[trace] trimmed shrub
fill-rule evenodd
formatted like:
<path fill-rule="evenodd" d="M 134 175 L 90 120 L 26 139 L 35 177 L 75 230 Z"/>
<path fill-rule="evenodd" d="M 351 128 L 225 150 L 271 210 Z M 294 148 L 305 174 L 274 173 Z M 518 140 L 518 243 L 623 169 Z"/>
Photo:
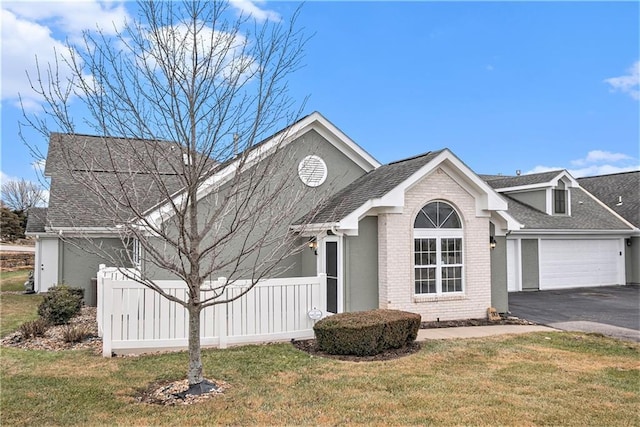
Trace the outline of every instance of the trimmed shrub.
<path fill-rule="evenodd" d="M 400 348 L 415 341 L 421 322 L 421 315 L 397 310 L 380 309 L 362 312 L 341 313 L 322 319 L 315 324 L 314 329 L 317 347 L 321 350 L 333 354 L 364 356 L 370 356 L 378 354 L 388 349 Z"/>
<path fill-rule="evenodd" d="M 37 319 L 23 323 L 19 328 L 19 332 L 23 335 L 21 336 L 26 339 L 44 336 L 44 335 L 48 328 L 49 324 L 46 320 L 42 318 Z"/>
<path fill-rule="evenodd" d="M 68 323 L 70 319 L 80 312 L 82 305 L 82 301 L 84 294 L 84 290 L 79 288 L 74 288 L 64 285 L 58 285 L 49 289 L 38 309 L 38 314 L 51 324 L 56 325 L 64 324 Z"/>
<path fill-rule="evenodd" d="M 62 326 L 62 336 L 65 342 L 70 343 L 74 343 L 79 342 L 83 340 L 91 334 L 90 330 L 87 326 L 83 325 L 69 325 Z"/>

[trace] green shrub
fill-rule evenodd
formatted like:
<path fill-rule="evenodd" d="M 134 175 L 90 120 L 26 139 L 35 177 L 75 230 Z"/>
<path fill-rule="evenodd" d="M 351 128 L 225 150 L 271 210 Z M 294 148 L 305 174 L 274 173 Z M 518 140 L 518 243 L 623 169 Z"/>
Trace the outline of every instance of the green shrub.
<path fill-rule="evenodd" d="M 40 337 L 44 335 L 48 328 L 49 324 L 44 318 L 39 318 L 34 320 L 23 323 L 19 328 L 19 332 L 20 332 L 23 338 L 27 339 L 31 338 Z"/>
<path fill-rule="evenodd" d="M 62 336 L 65 342 L 70 343 L 74 343 L 79 342 L 83 340 L 91 334 L 90 330 L 87 326 L 83 325 L 69 325 L 62 326 Z"/>
<path fill-rule="evenodd" d="M 421 323 L 421 316 L 417 314 L 395 310 L 384 310 L 383 309 L 362 312 L 342 313 L 325 318 L 317 322 L 314 327 L 317 347 L 321 350 L 333 354 L 364 356 L 376 355 L 388 349 L 399 348 L 409 344 L 415 340 Z"/>
<path fill-rule="evenodd" d="M 64 324 L 68 323 L 70 319 L 80 312 L 82 305 L 84 290 L 79 288 L 74 288 L 64 285 L 58 285 L 49 289 L 38 309 L 38 314 L 51 324 L 56 325 Z"/>

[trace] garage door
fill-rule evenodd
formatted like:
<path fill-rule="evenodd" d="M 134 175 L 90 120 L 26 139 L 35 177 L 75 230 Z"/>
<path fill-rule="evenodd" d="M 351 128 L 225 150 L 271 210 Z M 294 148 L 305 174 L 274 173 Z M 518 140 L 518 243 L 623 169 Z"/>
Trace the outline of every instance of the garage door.
<path fill-rule="evenodd" d="M 624 260 L 622 239 L 563 240 L 550 240 L 541 239 L 540 244 L 540 290 L 587 286 L 599 286 L 624 284 Z"/>

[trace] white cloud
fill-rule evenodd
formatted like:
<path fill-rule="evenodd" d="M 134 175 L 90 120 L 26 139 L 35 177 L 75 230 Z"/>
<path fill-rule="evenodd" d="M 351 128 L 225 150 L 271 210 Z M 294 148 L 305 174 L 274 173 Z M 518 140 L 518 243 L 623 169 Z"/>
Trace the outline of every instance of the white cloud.
<path fill-rule="evenodd" d="M 634 100 L 640 100 L 640 61 L 636 61 L 628 70 L 626 75 L 605 79 L 604 82 L 608 83 L 611 87 L 612 91 L 619 91 L 630 95 Z"/>
<path fill-rule="evenodd" d="M 526 174 L 539 173 L 557 170 L 567 169 L 571 175 L 577 178 L 579 177 L 601 175 L 631 171 L 636 170 L 640 170 L 640 165 L 637 159 L 623 153 L 614 153 L 602 150 L 593 150 L 588 152 L 586 156 L 582 158 L 570 161 L 570 164 L 574 167 L 558 166 L 551 166 L 539 165 L 524 173 Z"/>
<path fill-rule="evenodd" d="M 36 57 L 45 79 L 47 64 L 55 64 L 56 52 L 60 56 L 67 56 L 71 53 L 65 45 L 64 39 L 68 38 L 71 42 L 80 40 L 83 30 L 93 30 L 100 26 L 106 34 L 113 34 L 115 26 L 121 27 L 128 15 L 122 3 L 106 3 L 93 0 L 84 1 L 20 2 L 3 3 L 1 13 L 2 32 L 1 36 L 2 66 L 2 90 L 0 94 L 2 101 L 8 101 L 18 105 L 18 95 L 22 95 L 24 108 L 35 110 L 43 100 L 31 88 L 27 74 L 33 79 L 37 79 Z M 61 69 L 59 77 L 63 82 L 70 76 Z"/>
<path fill-rule="evenodd" d="M 583 166 L 585 165 L 603 162 L 619 162 L 625 160 L 631 160 L 632 157 L 623 153 L 614 153 L 606 151 L 598 150 L 594 150 L 589 152 L 585 158 L 570 161 L 573 166 Z"/>
<path fill-rule="evenodd" d="M 281 21 L 280 15 L 274 11 L 263 9 L 258 5 L 264 5 L 266 1 L 260 0 L 230 0 L 230 4 L 237 9 L 238 12 L 243 14 L 251 16 L 258 21 L 268 21 L 266 20 L 277 22 Z"/>

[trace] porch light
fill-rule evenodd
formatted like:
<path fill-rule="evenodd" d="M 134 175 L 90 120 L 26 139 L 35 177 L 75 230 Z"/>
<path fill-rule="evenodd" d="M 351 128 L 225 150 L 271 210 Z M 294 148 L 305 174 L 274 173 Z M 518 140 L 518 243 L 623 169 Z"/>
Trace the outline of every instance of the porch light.
<path fill-rule="evenodd" d="M 309 239 L 308 246 L 310 250 L 314 251 L 314 252 L 317 256 L 317 250 L 318 244 L 316 238 L 312 237 L 310 238 Z"/>
<path fill-rule="evenodd" d="M 497 243 L 494 237 L 495 236 L 490 236 L 490 249 L 492 249 L 492 250 L 496 248 Z"/>

